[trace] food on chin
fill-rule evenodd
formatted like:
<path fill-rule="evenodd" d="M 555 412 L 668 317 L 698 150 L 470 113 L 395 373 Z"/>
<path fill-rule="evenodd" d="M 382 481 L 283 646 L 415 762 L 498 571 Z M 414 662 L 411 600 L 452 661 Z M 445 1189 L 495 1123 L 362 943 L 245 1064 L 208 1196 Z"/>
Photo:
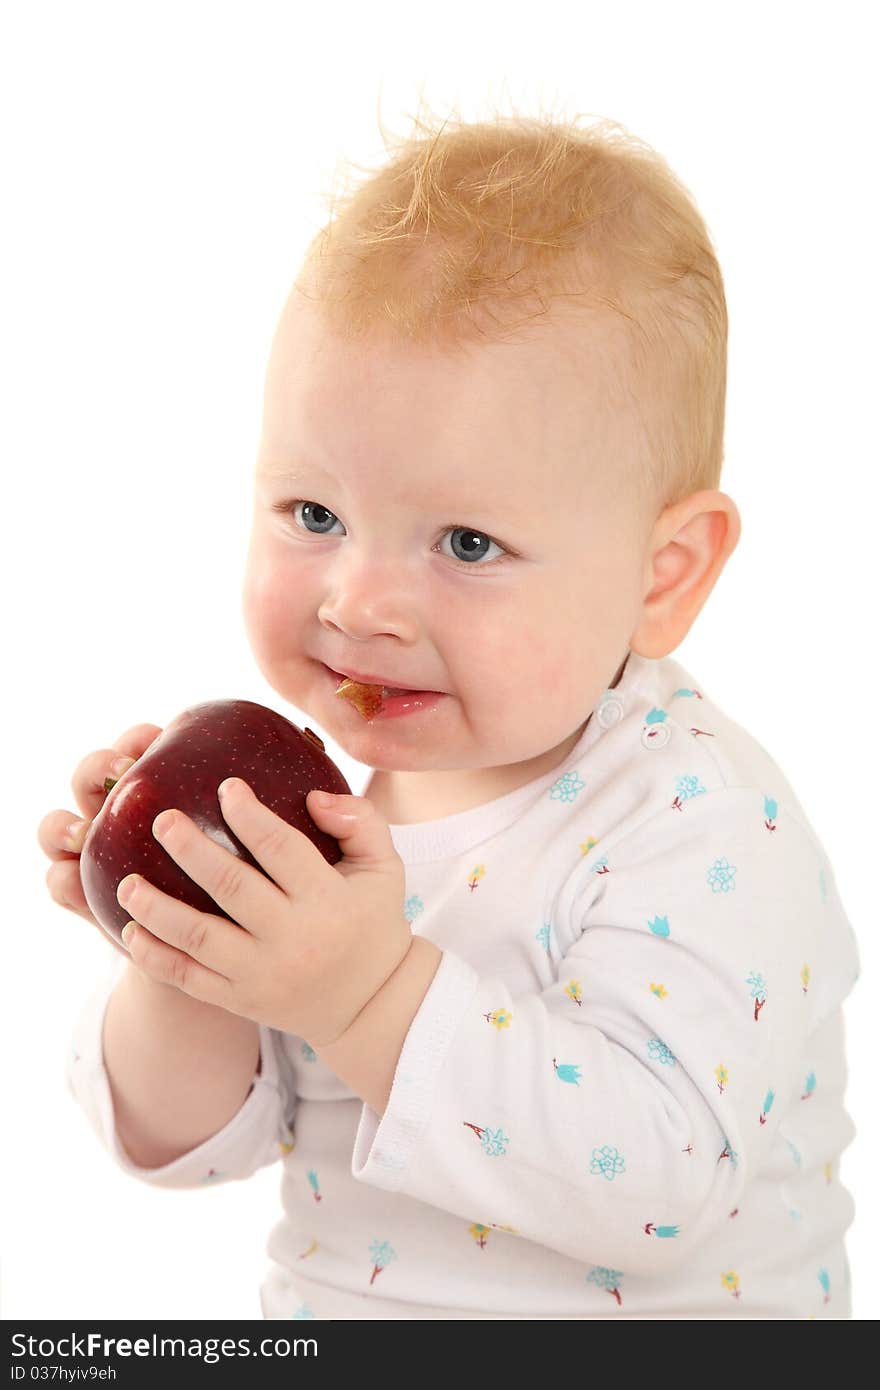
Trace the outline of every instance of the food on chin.
<path fill-rule="evenodd" d="M 228 826 L 221 809 L 217 788 L 229 776 L 241 777 L 264 805 L 311 840 L 330 865 L 344 857 L 336 838 L 318 829 L 308 813 L 305 796 L 314 788 L 337 794 L 352 794 L 347 781 L 311 728 L 302 729 L 280 714 L 251 700 L 216 700 L 192 706 L 171 721 L 137 761 L 116 781 L 106 779 L 108 796 L 89 829 L 80 856 L 81 883 L 88 907 L 106 933 L 117 941 L 131 915 L 116 901 L 117 884 L 129 873 L 138 873 L 165 893 L 202 912 L 233 919 L 172 859 L 152 833 L 152 822 L 163 809 L 177 809 L 187 815 L 206 835 L 248 864 L 266 873 Z"/>

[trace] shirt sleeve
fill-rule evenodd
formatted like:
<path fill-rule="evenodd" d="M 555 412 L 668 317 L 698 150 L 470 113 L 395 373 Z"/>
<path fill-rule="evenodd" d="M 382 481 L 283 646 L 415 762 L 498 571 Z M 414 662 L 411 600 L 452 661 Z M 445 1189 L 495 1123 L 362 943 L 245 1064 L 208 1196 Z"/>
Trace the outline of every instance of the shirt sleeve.
<path fill-rule="evenodd" d="M 539 992 L 512 996 L 501 973 L 482 977 L 462 958 L 447 951 L 404 1042 L 385 1114 L 363 1109 L 351 1161 L 354 1178 L 518 1235 L 581 1261 L 655 1276 L 685 1260 L 737 1206 L 747 1184 L 776 1141 L 779 1118 L 803 1089 L 802 1060 L 810 1031 L 850 987 L 857 964 L 853 934 L 824 876 L 831 873 L 812 834 L 753 789 L 725 787 L 665 809 L 615 843 L 613 836 L 579 867 L 580 881 L 569 911 L 553 920 L 560 946 L 553 983 Z"/>
<path fill-rule="evenodd" d="M 218 1133 L 166 1165 L 146 1169 L 133 1163 L 120 1143 L 115 1124 L 112 1096 L 103 1057 L 102 1038 L 104 1015 L 111 994 L 126 963 L 122 961 L 92 993 L 76 1021 L 66 1067 L 67 1088 L 84 1111 L 100 1141 L 122 1171 L 149 1184 L 169 1188 L 191 1188 L 244 1178 L 276 1160 L 293 1144 L 292 1124 L 295 1105 L 295 1090 L 292 1069 L 282 1047 L 282 1035 L 260 1024 L 260 1069 L 241 1108 Z"/>

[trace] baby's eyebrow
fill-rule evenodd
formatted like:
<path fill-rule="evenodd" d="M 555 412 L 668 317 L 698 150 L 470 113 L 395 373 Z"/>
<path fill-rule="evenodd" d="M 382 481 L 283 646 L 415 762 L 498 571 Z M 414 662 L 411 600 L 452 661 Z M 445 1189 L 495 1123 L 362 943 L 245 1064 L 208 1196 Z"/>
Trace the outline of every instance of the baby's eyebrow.
<path fill-rule="evenodd" d="M 454 516 L 466 523 L 473 520 L 478 514 L 488 519 L 488 510 L 491 510 L 492 523 L 496 526 L 522 527 L 523 522 L 516 509 L 510 505 L 510 493 L 494 498 L 489 503 L 485 497 L 478 499 L 454 498 L 448 503 L 438 499 L 434 489 L 425 499 L 414 500 L 412 504 L 415 510 Z M 305 480 L 310 481 L 317 477 L 338 481 L 332 472 L 315 463 L 307 465 L 259 465 L 257 476 L 270 483 L 296 487 Z"/>
<path fill-rule="evenodd" d="M 272 481 L 284 481 L 295 482 L 307 475 L 319 474 L 332 479 L 332 474 L 317 464 L 313 464 L 307 467 L 302 466 L 279 464 L 274 466 L 261 463 L 258 467 L 258 475 Z"/>

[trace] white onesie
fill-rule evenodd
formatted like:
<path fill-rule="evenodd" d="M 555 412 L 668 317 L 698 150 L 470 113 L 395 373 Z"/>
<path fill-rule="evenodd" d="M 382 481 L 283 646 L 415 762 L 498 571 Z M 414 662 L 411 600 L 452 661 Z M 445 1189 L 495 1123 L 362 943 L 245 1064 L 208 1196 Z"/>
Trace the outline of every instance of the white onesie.
<path fill-rule="evenodd" d="M 604 692 L 571 755 L 556 770 L 486 805 L 436 821 L 390 827 L 406 871 L 406 914 L 414 931 L 442 947 L 442 962 L 405 1039 L 387 1108 L 381 1117 L 355 1097 L 299 1037 L 260 1027 L 262 1069 L 238 1114 L 215 1136 L 161 1169 L 138 1169 L 119 1146 L 101 1047 L 103 1013 L 124 961 L 95 992 L 78 1021 L 67 1071 L 71 1088 L 115 1162 L 133 1177 L 160 1187 L 193 1187 L 244 1178 L 273 1161 L 280 1163 L 282 1214 L 269 1239 L 270 1264 L 260 1298 L 269 1319 L 684 1318 L 848 1318 L 851 1304 L 844 1236 L 855 1210 L 839 1178 L 839 1159 L 855 1133 L 844 1103 L 846 1076 L 842 1005 L 859 974 L 857 947 L 826 855 L 780 768 L 757 741 L 725 714 L 678 662 L 632 654 L 616 687 Z"/>

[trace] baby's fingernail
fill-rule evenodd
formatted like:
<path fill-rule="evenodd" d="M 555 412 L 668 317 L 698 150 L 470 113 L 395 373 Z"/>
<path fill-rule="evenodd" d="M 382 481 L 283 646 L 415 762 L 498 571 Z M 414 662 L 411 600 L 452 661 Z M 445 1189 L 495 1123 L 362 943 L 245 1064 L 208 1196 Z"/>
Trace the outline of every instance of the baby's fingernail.
<path fill-rule="evenodd" d="M 62 840 L 63 847 L 69 851 L 74 852 L 78 852 L 82 847 L 87 826 L 87 822 L 83 820 L 78 820 L 70 823 Z"/>
<path fill-rule="evenodd" d="M 111 772 L 118 778 L 134 764 L 135 760 L 130 757 L 124 756 L 118 758 L 111 762 L 110 767 Z"/>

